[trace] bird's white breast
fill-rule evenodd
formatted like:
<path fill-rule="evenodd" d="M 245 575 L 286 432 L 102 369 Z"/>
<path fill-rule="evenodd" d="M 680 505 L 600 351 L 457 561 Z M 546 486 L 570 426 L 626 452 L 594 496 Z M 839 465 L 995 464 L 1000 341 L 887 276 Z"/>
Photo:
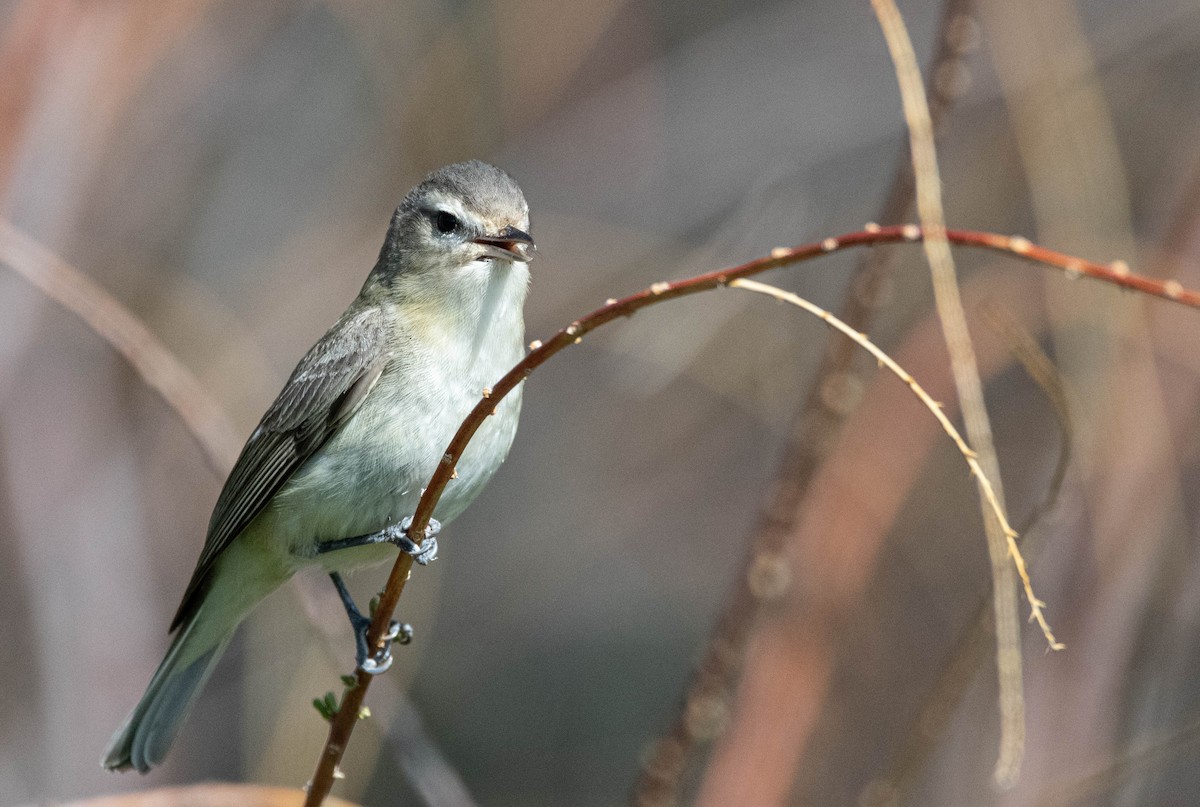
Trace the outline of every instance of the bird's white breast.
<path fill-rule="evenodd" d="M 491 386 L 523 356 L 522 306 L 527 273 L 523 264 L 503 270 L 482 262 L 464 268 L 486 271 L 474 315 L 451 324 L 427 312 L 395 311 L 396 330 L 393 360 L 358 410 L 320 450 L 302 466 L 276 497 L 267 516 L 272 522 L 269 534 L 302 564 L 315 558 L 318 542 L 375 532 L 410 515 L 461 422 Z M 483 422 L 455 467 L 457 475 L 446 488 L 434 513 L 443 524 L 455 518 L 478 494 L 503 461 L 515 435 L 521 392 L 520 386 L 496 406 L 498 411 Z M 395 551 L 386 546 L 340 551 L 320 559 L 332 569 L 386 560 Z M 508 284 L 520 284 L 519 295 Z"/>

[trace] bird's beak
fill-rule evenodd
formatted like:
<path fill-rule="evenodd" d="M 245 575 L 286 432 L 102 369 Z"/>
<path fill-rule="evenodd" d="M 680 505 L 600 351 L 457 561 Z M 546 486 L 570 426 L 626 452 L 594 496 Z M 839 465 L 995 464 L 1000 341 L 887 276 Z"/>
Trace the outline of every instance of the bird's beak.
<path fill-rule="evenodd" d="M 490 257 L 508 261 L 530 262 L 537 247 L 529 234 L 510 225 L 503 228 L 497 235 L 484 235 L 474 239 L 474 243 L 483 247 L 483 257 Z"/>

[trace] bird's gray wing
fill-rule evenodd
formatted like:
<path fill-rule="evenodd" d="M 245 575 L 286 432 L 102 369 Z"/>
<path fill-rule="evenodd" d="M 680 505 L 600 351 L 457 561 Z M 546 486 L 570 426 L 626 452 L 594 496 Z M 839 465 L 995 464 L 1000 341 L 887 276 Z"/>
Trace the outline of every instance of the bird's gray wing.
<path fill-rule="evenodd" d="M 170 629 L 175 630 L 200 603 L 209 573 L 220 554 L 264 508 L 277 491 L 308 458 L 319 449 L 358 408 L 391 359 L 382 318 L 375 308 L 348 313 L 305 355 L 247 442 L 226 481 L 212 514 L 204 548 Z"/>

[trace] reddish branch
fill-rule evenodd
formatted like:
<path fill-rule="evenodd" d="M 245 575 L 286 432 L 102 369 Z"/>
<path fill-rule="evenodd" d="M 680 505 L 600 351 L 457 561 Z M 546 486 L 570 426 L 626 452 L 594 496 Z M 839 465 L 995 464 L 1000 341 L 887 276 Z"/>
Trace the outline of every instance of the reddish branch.
<path fill-rule="evenodd" d="M 821 255 L 855 247 L 921 241 L 922 230 L 914 225 L 888 227 L 868 226 L 865 230 L 792 248 L 776 248 L 770 255 L 737 266 L 670 283 L 662 282 L 619 300 L 614 300 L 556 332 L 546 343 L 539 343 L 482 398 L 461 425 L 425 489 L 413 517 L 411 533 L 422 535 L 466 445 L 500 400 L 549 359 L 600 326 L 658 303 L 722 287 L 732 280 L 799 263 Z M 1200 309 L 1200 292 L 1190 291 L 1174 280 L 1160 281 L 1132 274 L 1123 261 L 1106 266 L 1032 244 L 1027 239 L 983 232 L 950 230 L 945 235 L 952 245 L 985 249 L 1017 256 L 1031 263 L 1065 271 L 1070 276 L 1084 275 L 1119 286 Z M 335 774 L 360 713 L 372 676 L 357 670 L 357 685 L 349 690 L 331 724 L 329 734 L 310 785 L 305 807 L 317 807 L 331 790 Z M 376 647 L 392 617 L 412 569 L 412 556 L 400 553 L 378 602 L 369 633 L 369 643 Z"/>

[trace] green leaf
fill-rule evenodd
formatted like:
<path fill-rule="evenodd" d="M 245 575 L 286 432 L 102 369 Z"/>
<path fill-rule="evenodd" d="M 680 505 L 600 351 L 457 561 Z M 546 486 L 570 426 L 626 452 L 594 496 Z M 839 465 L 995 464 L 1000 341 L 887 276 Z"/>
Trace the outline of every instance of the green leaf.
<path fill-rule="evenodd" d="M 312 702 L 313 706 L 323 719 L 331 722 L 337 709 L 330 711 L 326 702 L 320 698 L 314 698 Z"/>

